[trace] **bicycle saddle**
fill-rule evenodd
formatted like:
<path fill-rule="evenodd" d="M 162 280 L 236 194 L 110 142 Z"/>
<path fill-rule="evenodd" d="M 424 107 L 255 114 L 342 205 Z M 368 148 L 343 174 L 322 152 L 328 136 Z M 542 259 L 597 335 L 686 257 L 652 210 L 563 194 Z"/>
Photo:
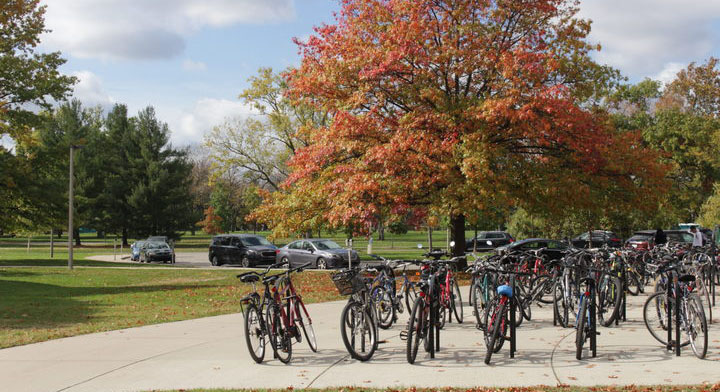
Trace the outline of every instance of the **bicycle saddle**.
<path fill-rule="evenodd" d="M 696 278 L 694 275 L 688 274 L 684 274 L 686 275 L 683 275 L 678 278 L 678 281 L 686 283 L 692 282 L 696 280 Z"/>
<path fill-rule="evenodd" d="M 263 278 L 263 283 L 271 284 L 275 282 L 276 280 L 282 276 L 284 276 L 281 274 L 277 274 L 279 275 L 273 275 Z"/>
<path fill-rule="evenodd" d="M 513 291 L 511 286 L 505 285 L 501 285 L 497 287 L 497 293 L 500 295 L 506 296 L 511 298 L 513 295 Z"/>
<path fill-rule="evenodd" d="M 238 275 L 237 277 L 243 282 L 246 283 L 256 282 L 260 280 L 260 276 L 253 272 L 249 272 L 247 273 Z"/>

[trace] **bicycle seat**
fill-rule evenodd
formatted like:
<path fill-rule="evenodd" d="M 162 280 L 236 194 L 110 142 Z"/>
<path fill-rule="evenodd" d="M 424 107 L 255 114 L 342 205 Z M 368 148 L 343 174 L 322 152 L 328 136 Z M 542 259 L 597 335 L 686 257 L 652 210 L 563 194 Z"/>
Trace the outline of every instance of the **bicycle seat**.
<path fill-rule="evenodd" d="M 678 278 L 678 281 L 685 283 L 687 283 L 692 282 L 696 280 L 696 278 L 694 275 L 688 274 L 684 274 L 686 275 L 683 275 Z"/>
<path fill-rule="evenodd" d="M 256 282 L 260 280 L 260 276 L 258 275 L 254 272 L 250 272 L 242 274 L 241 274 L 237 276 L 242 282 L 247 283 Z"/>
<path fill-rule="evenodd" d="M 513 291 L 511 286 L 505 285 L 501 285 L 497 287 L 497 293 L 500 295 L 506 296 L 512 298 L 513 294 Z"/>

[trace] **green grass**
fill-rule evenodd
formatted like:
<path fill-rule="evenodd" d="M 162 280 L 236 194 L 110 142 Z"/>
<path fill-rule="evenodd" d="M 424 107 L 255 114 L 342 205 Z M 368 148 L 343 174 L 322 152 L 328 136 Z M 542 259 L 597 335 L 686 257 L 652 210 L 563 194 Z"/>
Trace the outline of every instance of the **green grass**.
<path fill-rule="evenodd" d="M 524 387 L 498 388 L 477 387 L 473 388 L 454 388 L 450 387 L 442 388 L 413 388 L 401 389 L 391 388 L 381 389 L 377 388 L 347 387 L 320 389 L 303 389 L 303 391 L 312 392 L 687 392 L 713 392 L 720 391 L 720 384 L 713 385 L 695 385 L 673 386 L 597 386 L 591 387 L 569 386 L 546 386 Z M 293 391 L 292 387 L 284 389 L 208 389 L 171 390 L 174 392 L 178 391 L 189 392 L 284 392 Z"/>
<path fill-rule="evenodd" d="M 0 267 L 15 266 L 67 266 L 68 262 L 68 256 L 67 249 L 56 249 L 53 258 L 50 258 L 50 252 L 49 248 L 41 247 L 33 248 L 28 252 L 26 248 L 8 247 L 4 247 L 0 249 Z M 112 254 L 112 250 L 78 248 L 80 249 L 74 249 L 73 266 L 114 267 L 151 267 L 165 266 L 162 264 L 157 263 L 147 264 L 131 264 L 86 260 L 85 258 L 93 255 L 106 254 Z M 118 254 L 118 260 L 120 260 L 120 254 Z"/>
<path fill-rule="evenodd" d="M 250 290 L 249 286 L 240 283 L 235 276 L 241 270 L 122 269 L 100 268 L 68 270 L 63 268 L 30 267 L 26 268 L 0 268 L 0 348 L 8 347 L 82 334 L 238 312 L 240 307 L 238 300 Z M 341 299 L 327 272 L 313 272 L 294 275 L 294 283 L 307 303 Z"/>

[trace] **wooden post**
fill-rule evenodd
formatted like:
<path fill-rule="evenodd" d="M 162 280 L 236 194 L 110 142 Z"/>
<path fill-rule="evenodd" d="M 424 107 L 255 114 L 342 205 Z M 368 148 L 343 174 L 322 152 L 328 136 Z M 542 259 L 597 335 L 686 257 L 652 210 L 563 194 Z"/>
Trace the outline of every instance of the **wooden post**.
<path fill-rule="evenodd" d="M 50 243 L 51 241 L 50 248 L 50 258 L 53 258 L 54 256 L 54 229 L 51 229 L 50 234 Z"/>

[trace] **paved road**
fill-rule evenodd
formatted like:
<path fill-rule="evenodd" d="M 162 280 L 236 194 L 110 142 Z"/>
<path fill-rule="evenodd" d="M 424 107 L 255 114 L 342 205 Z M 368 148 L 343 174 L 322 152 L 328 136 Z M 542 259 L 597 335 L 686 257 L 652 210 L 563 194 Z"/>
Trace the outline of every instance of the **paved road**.
<path fill-rule="evenodd" d="M 364 363 L 349 359 L 340 339 L 339 315 L 344 303 L 340 301 L 309 306 L 318 336 L 320 351 L 316 354 L 311 352 L 304 343 L 294 346 L 292 364 L 284 365 L 267 354 L 265 364 L 255 364 L 247 353 L 242 328 L 242 316 L 236 314 L 87 335 L 0 350 L 0 377 L 3 391 L 146 391 L 155 389 L 206 388 L 315 387 L 349 386 L 388 387 L 418 386 L 429 387 L 454 386 L 521 386 L 571 384 L 589 385 L 622 384 L 687 384 L 720 382 L 720 324 L 714 324 L 710 330 L 711 348 L 707 360 L 698 360 L 687 348 L 679 358 L 661 348 L 646 331 L 641 319 L 640 306 L 644 298 L 631 298 L 630 319 L 618 328 L 601 328 L 598 357 L 579 361 L 574 358 L 574 330 L 552 327 L 549 309 L 534 310 L 535 320 L 518 328 L 518 351 L 514 360 L 509 357 L 507 345 L 493 357 L 493 365 L 483 364 L 485 349 L 481 334 L 469 323 L 447 325 L 441 336 L 441 350 L 433 360 L 421 352 L 415 365 L 406 364 L 404 344 L 397 336 L 407 317 L 401 314 L 401 325 L 379 334 L 385 341 L 371 361 Z M 472 317 L 466 307 L 465 317 Z"/>
<path fill-rule="evenodd" d="M 212 266 L 208 259 L 208 252 L 176 252 L 176 266 L 183 267 L 212 267 Z M 129 253 L 124 255 L 119 255 L 115 256 L 111 255 L 100 255 L 87 257 L 87 259 L 99 261 L 125 263 L 137 264 L 138 262 L 131 261 Z M 160 262 L 155 262 L 152 264 L 163 264 Z M 232 266 L 221 266 L 224 267 L 234 267 Z"/>

